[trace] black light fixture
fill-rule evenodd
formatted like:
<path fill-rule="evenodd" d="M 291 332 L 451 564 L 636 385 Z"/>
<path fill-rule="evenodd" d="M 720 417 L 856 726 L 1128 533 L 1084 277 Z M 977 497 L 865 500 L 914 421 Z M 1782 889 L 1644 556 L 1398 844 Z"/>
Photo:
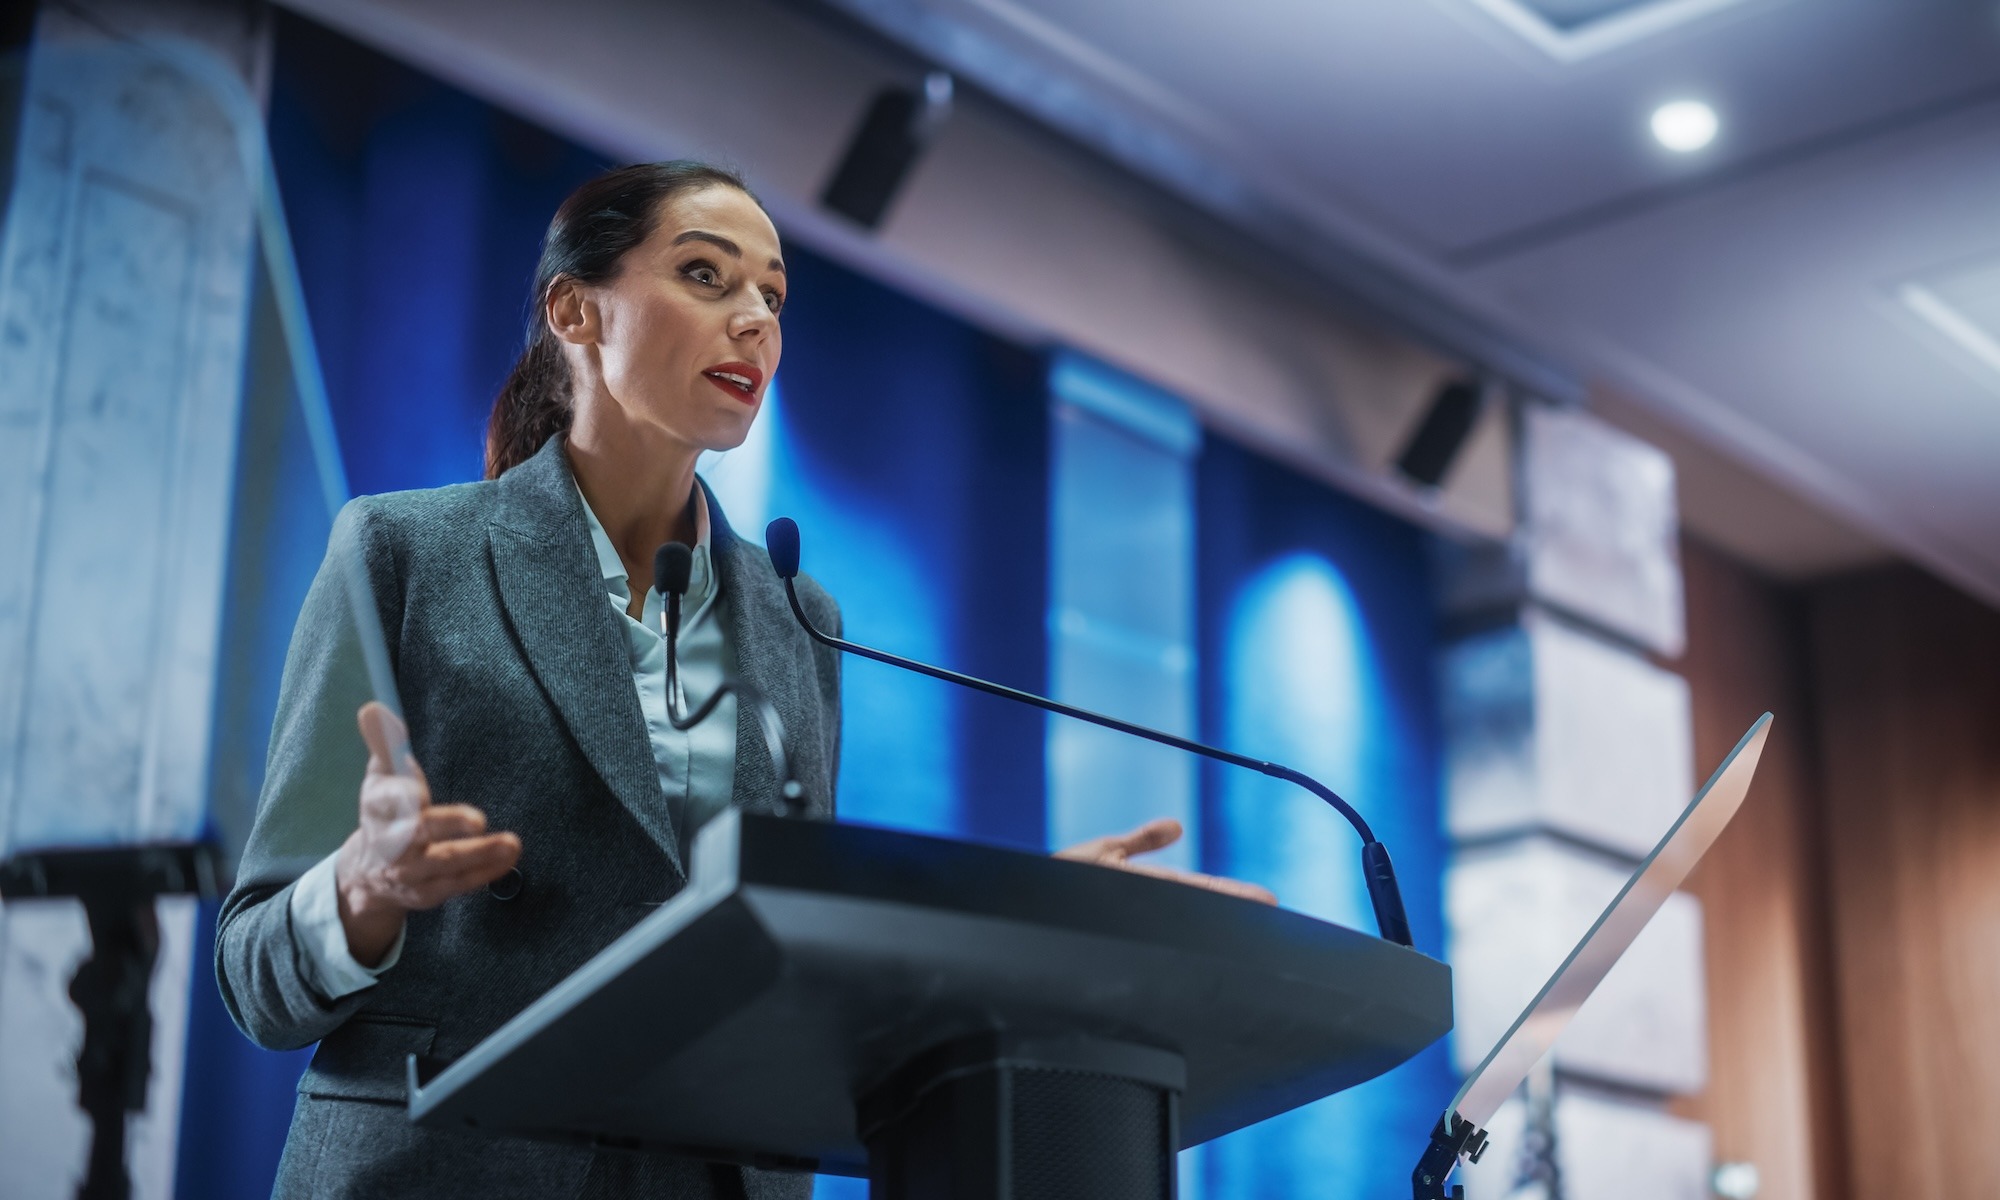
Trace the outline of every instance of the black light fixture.
<path fill-rule="evenodd" d="M 1440 486 L 1459 456 L 1473 429 L 1483 405 L 1486 386 L 1481 380 L 1461 378 L 1445 381 L 1434 394 L 1425 413 L 1395 460 L 1395 467 L 1403 476 L 1422 487 L 1433 488 Z"/>
<path fill-rule="evenodd" d="M 953 91 L 952 77 L 941 70 L 927 74 L 920 89 L 890 88 L 877 94 L 820 198 L 823 206 L 871 230 L 879 226 L 889 206 L 913 166 L 949 117 Z"/>

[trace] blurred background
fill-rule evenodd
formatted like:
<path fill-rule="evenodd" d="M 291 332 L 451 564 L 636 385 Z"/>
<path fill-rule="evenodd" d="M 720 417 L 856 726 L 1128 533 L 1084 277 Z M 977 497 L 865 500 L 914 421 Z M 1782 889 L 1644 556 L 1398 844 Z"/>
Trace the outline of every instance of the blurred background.
<path fill-rule="evenodd" d="M 0 245 L 0 853 L 197 838 L 240 849 L 254 811 L 283 652 L 328 531 L 326 485 L 363 494 L 477 479 L 487 407 L 517 352 L 541 231 L 570 188 L 613 163 L 692 155 L 741 169 L 787 239 L 785 361 L 751 442 L 705 467 L 738 531 L 790 514 L 854 638 L 1300 767 L 1350 797 L 1395 852 L 1419 947 L 1455 968 L 1458 1030 L 1383 1079 L 1184 1154 L 1181 1194 L 1196 1199 L 1399 1195 L 1431 1125 L 1464 1077 L 1757 714 L 1777 714 L 1771 743 L 1741 816 L 1500 1119 L 1474 1195 L 1822 1200 L 1986 1194 L 2000 1169 L 2000 459 L 2000 6 L 1984 0 L 315 0 L 47 0 L 4 16 L 5 230 Z M 1260 881 L 1304 913 L 1370 928 L 1347 828 L 1305 794 L 864 662 L 846 675 L 843 817 L 1039 850 L 1171 814 L 1190 831 L 1170 861 Z M 150 1083 L 129 1135 L 137 1196 L 267 1196 L 306 1052 L 261 1052 L 229 1024 L 212 978 L 213 901 L 161 898 Z M 0 1196 L 72 1196 L 89 1142 L 73 1065 L 83 1025 L 65 990 L 92 942 L 74 900 L 0 906 Z M 861 1197 L 858 1181 L 824 1179 L 820 1196 Z"/>

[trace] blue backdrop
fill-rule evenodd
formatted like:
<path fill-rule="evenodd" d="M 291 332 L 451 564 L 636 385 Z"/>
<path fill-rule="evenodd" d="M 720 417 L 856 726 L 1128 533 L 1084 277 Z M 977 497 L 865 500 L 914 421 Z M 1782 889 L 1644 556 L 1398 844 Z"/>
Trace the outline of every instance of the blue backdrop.
<path fill-rule="evenodd" d="M 1204 737 L 1243 753 L 1284 763 L 1321 779 L 1356 807 L 1393 854 L 1418 949 L 1442 956 L 1441 876 L 1446 847 L 1440 817 L 1440 741 L 1433 690 L 1434 620 L 1423 535 L 1417 529 L 1225 441 L 1210 438 L 1197 468 L 1198 576 Z M 1202 1169 L 1206 1200 L 1241 1197 L 1376 1197 L 1397 1194 L 1457 1084 L 1442 1042 L 1388 1076 L 1211 1144 Z M 1203 775 L 1203 869 L 1265 882 L 1291 908 L 1370 932 L 1375 928 L 1359 870 L 1359 842 L 1345 820 L 1310 794 L 1280 781 L 1211 763 Z"/>
<path fill-rule="evenodd" d="M 747 445 L 704 465 L 737 532 L 760 541 L 763 521 L 782 512 L 801 521 L 805 566 L 841 600 L 849 636 L 1037 691 L 1048 687 L 1051 542 L 1049 356 L 995 337 L 791 245 L 785 355 L 766 411 Z M 432 486 L 479 477 L 487 409 L 520 344 L 525 296 L 547 219 L 563 196 L 606 161 L 281 10 L 271 110 L 273 148 L 350 482 L 357 493 Z M 1323 774 L 1360 806 L 1396 851 L 1420 947 L 1438 952 L 1440 862 L 1429 602 L 1419 533 L 1212 436 L 1194 469 L 1201 734 Z M 1042 849 L 1047 839 L 1045 725 L 1040 715 L 871 663 L 848 662 L 840 806 L 844 817 Z M 227 620 L 243 630 L 214 770 L 239 801 L 256 793 L 284 642 L 327 533 L 294 411 L 270 404 L 247 412 L 236 569 Z M 1441 1048 L 1377 1084 L 1220 1143 L 1197 1161 L 1204 1197 L 1369 1194 L 1396 1186 L 1452 1084 Z M 187 1069 L 178 1194 L 226 1198 L 267 1196 L 305 1055 L 259 1052 L 232 1029 L 210 979 L 197 975 Z M 1271 883 L 1292 906 L 1367 928 L 1351 835 L 1333 814 L 1261 780 L 1204 775 L 1199 836 L 1203 866 Z M 1124 514 L 1084 509 L 1063 518 L 1119 524 Z M 828 1195 L 860 1195 L 850 1182 L 826 1187 Z"/>

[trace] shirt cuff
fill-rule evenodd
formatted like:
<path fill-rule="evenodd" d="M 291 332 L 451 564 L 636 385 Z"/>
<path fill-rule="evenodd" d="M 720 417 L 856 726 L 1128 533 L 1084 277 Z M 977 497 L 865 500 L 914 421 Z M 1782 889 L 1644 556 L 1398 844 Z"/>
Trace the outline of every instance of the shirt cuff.
<path fill-rule="evenodd" d="M 290 928 L 307 982 L 330 1002 L 374 985 L 379 977 L 398 962 L 404 944 L 407 926 L 400 930 L 380 964 L 372 968 L 361 965 L 352 955 L 340 920 L 335 866 L 338 851 L 321 860 L 302 875 L 296 883 L 289 902 Z"/>

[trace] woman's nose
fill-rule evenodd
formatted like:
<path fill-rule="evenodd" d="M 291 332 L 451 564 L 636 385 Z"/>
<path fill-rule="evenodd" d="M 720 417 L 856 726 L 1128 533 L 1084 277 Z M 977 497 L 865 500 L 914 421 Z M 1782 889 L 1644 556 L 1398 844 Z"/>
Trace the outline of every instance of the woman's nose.
<path fill-rule="evenodd" d="M 731 318 L 731 333 L 733 337 L 761 339 L 766 336 L 775 328 L 776 317 L 759 296 L 753 306 L 746 305 L 740 308 Z"/>

